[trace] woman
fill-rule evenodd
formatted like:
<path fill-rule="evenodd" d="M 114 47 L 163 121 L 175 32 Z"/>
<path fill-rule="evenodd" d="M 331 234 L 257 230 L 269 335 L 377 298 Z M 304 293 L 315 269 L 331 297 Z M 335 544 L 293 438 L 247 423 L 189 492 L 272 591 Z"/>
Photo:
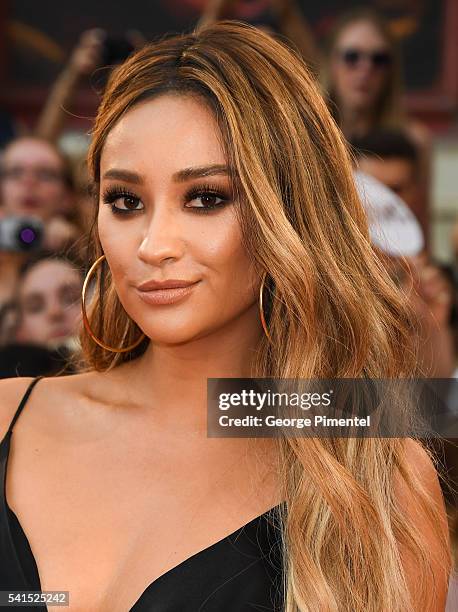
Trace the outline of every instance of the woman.
<path fill-rule="evenodd" d="M 338 122 L 347 138 L 361 137 L 377 127 L 392 127 L 401 125 L 404 121 L 401 93 L 402 85 L 399 49 L 386 21 L 377 13 L 371 9 L 360 8 L 345 13 L 337 20 L 329 37 L 322 65 L 322 78 L 324 87 L 332 103 Z"/>
<path fill-rule="evenodd" d="M 68 255 L 41 252 L 26 263 L 21 270 L 17 295 L 17 301 L 19 309 L 19 318 L 16 336 L 17 341 L 37 344 L 50 347 L 67 342 L 78 333 L 81 317 L 80 298 L 83 280 L 80 267 L 77 261 Z"/>
<path fill-rule="evenodd" d="M 285 610 L 443 610 L 450 564 L 446 520 L 436 474 L 427 453 L 418 443 L 401 439 L 209 438 L 206 434 L 206 382 L 211 377 L 400 377 L 413 375 L 408 311 L 371 250 L 365 216 L 356 193 L 345 145 L 307 70 L 285 46 L 247 24 L 225 22 L 145 47 L 121 66 L 112 75 L 97 115 L 89 157 L 97 197 L 93 263 L 87 282 L 97 273 L 97 292 L 85 316 L 88 333 L 80 337 L 88 370 L 74 376 L 41 379 L 3 444 L 2 455 L 6 457 L 12 440 L 6 492 L 11 523 L 22 525 L 37 564 L 42 589 L 70 590 L 70 610 Z M 31 379 L 1 382 L 5 432 Z"/>
<path fill-rule="evenodd" d="M 379 129 L 392 128 L 404 130 L 418 149 L 421 207 L 419 218 L 425 232 L 428 233 L 429 218 L 428 207 L 429 178 L 431 167 L 431 134 L 425 125 L 407 116 L 402 97 L 403 91 L 401 69 L 401 60 L 397 42 L 390 29 L 389 25 L 381 15 L 369 8 L 358 8 L 343 14 L 337 21 L 330 36 L 321 64 L 321 81 L 332 112 L 347 139 L 361 138 Z"/>

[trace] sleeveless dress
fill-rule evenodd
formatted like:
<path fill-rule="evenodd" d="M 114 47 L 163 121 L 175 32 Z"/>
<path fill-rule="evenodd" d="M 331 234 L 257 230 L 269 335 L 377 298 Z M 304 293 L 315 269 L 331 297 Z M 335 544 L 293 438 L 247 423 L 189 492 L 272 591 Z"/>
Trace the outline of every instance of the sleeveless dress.
<path fill-rule="evenodd" d="M 283 504 L 279 504 L 241 527 L 231 534 L 191 556 L 153 581 L 139 596 L 130 612 L 280 612 L 284 611 L 283 574 L 279 516 L 278 511 Z M 40 579 L 36 561 L 28 540 L 16 515 L 8 505 L 6 494 L 7 467 L 11 436 L 16 421 L 25 405 L 34 386 L 43 376 L 38 376 L 31 382 L 23 397 L 0 446 L 0 591 L 41 591 Z M 41 606 L 20 606 L 19 610 L 34 610 L 47 608 L 43 603 Z M 71 591 L 69 597 L 71 603 Z"/>

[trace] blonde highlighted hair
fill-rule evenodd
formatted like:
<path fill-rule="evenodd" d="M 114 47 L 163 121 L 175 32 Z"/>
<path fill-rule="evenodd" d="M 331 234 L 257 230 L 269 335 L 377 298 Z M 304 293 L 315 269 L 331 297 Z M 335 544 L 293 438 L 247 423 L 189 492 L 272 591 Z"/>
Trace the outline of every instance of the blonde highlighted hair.
<path fill-rule="evenodd" d="M 110 129 L 136 104 L 164 93 L 199 96 L 212 110 L 219 127 L 233 178 L 244 244 L 262 272 L 267 271 L 268 298 L 266 308 L 271 343 L 261 337 L 252 376 L 299 378 L 411 377 L 415 374 L 415 356 L 412 346 L 412 325 L 408 309 L 371 248 L 365 214 L 357 195 L 346 145 L 315 83 L 299 56 L 274 38 L 246 24 L 226 21 L 146 46 L 114 71 L 108 84 L 96 119 L 88 161 L 97 190 L 102 149 Z M 413 610 L 397 543 L 406 544 L 418 562 L 419 588 L 433 561 L 420 535 L 399 507 L 394 488 L 394 473 L 401 473 L 416 502 L 426 509 L 433 528 L 437 530 L 434 507 L 406 460 L 403 439 L 293 438 L 278 440 L 286 509 L 283 534 L 285 569 L 286 611 L 312 612 L 325 611 L 380 612 Z M 141 332 L 121 307 L 107 270 L 103 270 L 89 314 L 93 331 L 107 344 L 115 347 L 132 343 Z M 150 340 L 146 339 L 132 354 L 116 354 L 103 350 L 84 333 L 80 336 L 87 367 L 104 371 L 141 354 Z M 94 225 L 93 258 L 102 252 Z M 424 601 L 433 594 L 424 592 Z"/>

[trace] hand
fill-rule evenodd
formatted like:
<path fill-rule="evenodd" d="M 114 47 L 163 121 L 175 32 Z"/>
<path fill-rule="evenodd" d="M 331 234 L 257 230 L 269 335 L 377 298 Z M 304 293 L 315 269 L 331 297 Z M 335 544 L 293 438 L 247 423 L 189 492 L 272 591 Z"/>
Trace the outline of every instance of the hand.
<path fill-rule="evenodd" d="M 96 28 L 83 32 L 79 41 L 70 58 L 69 65 L 70 70 L 79 76 L 88 75 L 92 73 L 101 63 L 102 59 L 103 42 L 106 35 L 102 29 Z"/>

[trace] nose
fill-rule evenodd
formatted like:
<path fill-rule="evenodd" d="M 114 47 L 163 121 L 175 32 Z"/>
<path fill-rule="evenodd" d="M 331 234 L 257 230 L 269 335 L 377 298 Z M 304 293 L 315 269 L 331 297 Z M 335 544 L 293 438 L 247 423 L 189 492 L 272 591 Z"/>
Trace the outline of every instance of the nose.
<path fill-rule="evenodd" d="M 48 318 L 52 321 L 59 321 L 63 319 L 65 315 L 63 307 L 58 298 L 51 296 L 48 302 Z"/>
<path fill-rule="evenodd" d="M 363 57 L 360 61 L 358 65 L 358 69 L 359 73 L 364 75 L 367 76 L 373 73 L 374 72 L 374 68 L 371 59 L 367 57 Z"/>
<path fill-rule="evenodd" d="M 29 189 L 36 186 L 37 180 L 35 173 L 27 170 L 21 174 L 19 181 L 25 188 Z"/>
<path fill-rule="evenodd" d="M 185 242 L 183 234 L 184 230 L 181 226 L 177 218 L 176 212 L 167 207 L 167 205 L 157 205 L 154 210 L 149 220 L 138 251 L 138 258 L 150 265 L 160 266 L 167 262 L 179 260 L 183 255 L 185 247 Z"/>

